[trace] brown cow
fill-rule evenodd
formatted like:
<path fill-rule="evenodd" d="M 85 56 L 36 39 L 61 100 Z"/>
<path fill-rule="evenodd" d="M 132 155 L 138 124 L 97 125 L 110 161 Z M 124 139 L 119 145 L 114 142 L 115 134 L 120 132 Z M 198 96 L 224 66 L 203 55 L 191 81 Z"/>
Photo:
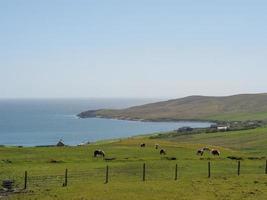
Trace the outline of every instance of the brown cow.
<path fill-rule="evenodd" d="M 211 149 L 211 151 L 210 151 L 213 156 L 220 156 L 220 151 L 216 149 Z"/>

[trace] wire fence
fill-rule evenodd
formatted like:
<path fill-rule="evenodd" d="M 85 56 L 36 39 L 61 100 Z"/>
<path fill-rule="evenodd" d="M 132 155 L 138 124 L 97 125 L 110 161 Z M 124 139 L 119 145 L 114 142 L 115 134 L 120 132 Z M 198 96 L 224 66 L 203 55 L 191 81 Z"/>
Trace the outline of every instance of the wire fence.
<path fill-rule="evenodd" d="M 129 164 L 120 166 L 111 164 L 97 168 L 93 168 L 84 170 L 76 169 L 65 169 L 60 173 L 46 174 L 49 172 L 41 171 L 30 171 L 30 170 L 17 174 L 8 175 L 5 173 L 0 173 L 0 179 L 1 181 L 9 179 L 14 181 L 14 188 L 27 189 L 57 187 L 67 187 L 70 185 L 80 183 L 102 183 L 107 184 L 113 181 L 129 181 L 127 182 L 142 181 L 167 180 L 178 181 L 182 177 L 204 177 L 209 178 L 227 176 L 237 176 L 255 174 L 260 175 L 258 174 L 267 175 L 267 160 L 265 161 L 252 162 L 234 161 L 224 161 L 218 162 L 212 161 L 190 162 L 190 161 L 181 163 L 181 164 L 173 162 L 167 164 L 165 163 L 160 164 L 148 163 Z"/>

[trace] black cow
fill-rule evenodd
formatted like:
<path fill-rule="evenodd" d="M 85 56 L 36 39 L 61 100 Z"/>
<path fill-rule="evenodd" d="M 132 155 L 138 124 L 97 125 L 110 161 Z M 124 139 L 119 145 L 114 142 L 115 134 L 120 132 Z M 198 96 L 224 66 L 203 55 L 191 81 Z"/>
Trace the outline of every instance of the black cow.
<path fill-rule="evenodd" d="M 196 154 L 202 156 L 203 156 L 204 152 L 204 150 L 202 149 L 198 149 Z"/>
<path fill-rule="evenodd" d="M 160 151 L 160 155 L 166 155 L 166 150 L 162 149 Z"/>
<path fill-rule="evenodd" d="M 105 152 L 102 150 L 95 150 L 94 153 L 94 157 L 99 157 L 100 156 L 104 158 L 105 156 Z"/>
<path fill-rule="evenodd" d="M 140 146 L 141 148 L 142 146 L 142 148 L 146 146 L 146 144 L 145 143 L 141 143 Z"/>

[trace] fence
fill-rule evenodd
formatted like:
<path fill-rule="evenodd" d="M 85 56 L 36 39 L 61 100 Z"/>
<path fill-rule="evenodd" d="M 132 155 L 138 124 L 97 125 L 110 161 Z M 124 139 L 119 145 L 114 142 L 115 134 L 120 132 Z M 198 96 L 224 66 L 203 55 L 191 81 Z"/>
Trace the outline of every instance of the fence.
<path fill-rule="evenodd" d="M 153 163 L 148 164 L 146 163 L 140 163 L 137 165 L 117 166 L 117 165 L 112 166 L 108 165 L 98 168 L 84 170 L 66 169 L 60 173 L 56 173 L 49 175 L 46 174 L 42 175 L 41 171 L 25 171 L 21 176 L 17 176 L 10 177 L 6 176 L 2 173 L 0 178 L 3 180 L 8 178 L 12 178 L 15 182 L 15 187 L 25 189 L 40 187 L 66 187 L 72 184 L 90 182 L 97 182 L 107 184 L 113 181 L 119 180 L 132 181 L 143 181 L 143 182 L 151 180 L 169 180 L 178 181 L 182 176 L 186 177 L 194 177 L 196 176 L 210 178 L 217 176 L 237 176 L 249 174 L 267 174 L 267 160 L 264 162 L 260 161 L 258 165 L 245 164 L 243 165 L 242 161 L 232 162 L 220 162 L 202 161 L 201 164 L 192 163 L 188 162 L 189 163 L 178 164 L 173 162 L 169 165 L 158 166 L 154 167 Z"/>

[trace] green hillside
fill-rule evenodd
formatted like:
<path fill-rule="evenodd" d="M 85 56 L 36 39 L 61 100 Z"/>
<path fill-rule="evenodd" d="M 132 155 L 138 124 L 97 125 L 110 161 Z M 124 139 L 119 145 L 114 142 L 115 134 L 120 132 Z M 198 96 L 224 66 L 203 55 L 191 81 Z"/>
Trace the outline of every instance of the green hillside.
<path fill-rule="evenodd" d="M 193 96 L 154 103 L 117 110 L 108 109 L 96 110 L 88 110 L 77 115 L 82 118 L 91 117 L 96 117 L 113 118 L 135 120 L 166 121 L 164 120 L 217 120 L 221 121 L 228 120 L 263 120 L 267 119 L 267 93 L 262 94 L 244 94 L 231 96 L 221 97 Z"/>
<path fill-rule="evenodd" d="M 192 134 L 188 134 L 180 135 L 172 137 L 165 137 L 163 138 L 171 141 L 183 143 L 198 144 L 203 144 L 208 145 L 219 146 L 227 148 L 238 151 L 255 156 L 267 156 L 267 127 L 261 127 L 261 128 L 246 130 L 238 131 L 218 132 L 210 133 Z"/>

